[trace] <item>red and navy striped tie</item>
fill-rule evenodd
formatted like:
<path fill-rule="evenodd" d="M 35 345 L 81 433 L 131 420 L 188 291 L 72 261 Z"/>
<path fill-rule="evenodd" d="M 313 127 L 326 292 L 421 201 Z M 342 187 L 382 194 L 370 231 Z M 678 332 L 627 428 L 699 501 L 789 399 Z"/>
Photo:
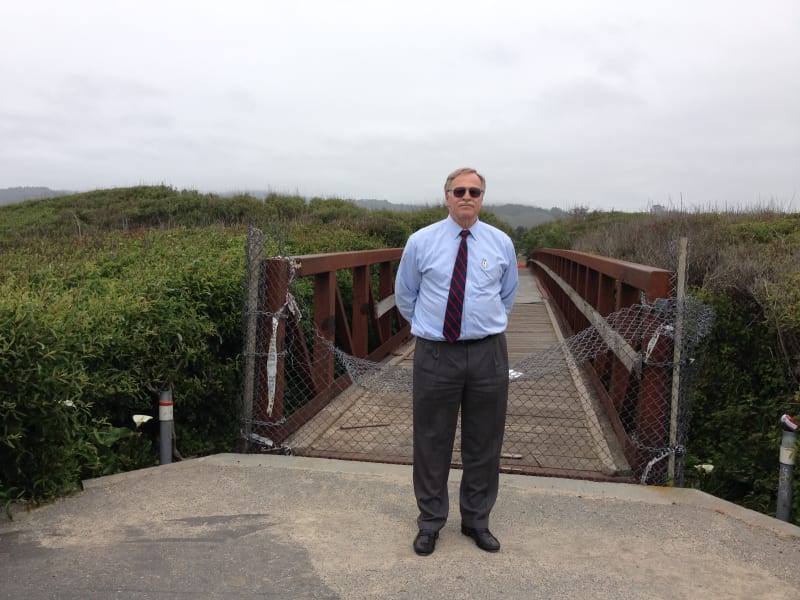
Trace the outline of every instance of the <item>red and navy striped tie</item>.
<path fill-rule="evenodd" d="M 466 281 L 468 252 L 467 241 L 470 231 L 465 229 L 461 233 L 461 239 L 453 270 L 449 295 L 445 315 L 443 330 L 443 335 L 448 342 L 453 343 L 460 337 L 465 286 Z"/>

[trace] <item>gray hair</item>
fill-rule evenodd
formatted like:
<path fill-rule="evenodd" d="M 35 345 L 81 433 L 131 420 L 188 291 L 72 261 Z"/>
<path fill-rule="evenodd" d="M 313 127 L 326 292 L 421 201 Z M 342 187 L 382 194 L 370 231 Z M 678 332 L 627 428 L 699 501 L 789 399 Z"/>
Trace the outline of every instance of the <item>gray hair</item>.
<path fill-rule="evenodd" d="M 453 180 L 461 175 L 468 174 L 474 174 L 478 176 L 481 182 L 481 187 L 484 192 L 486 188 L 486 184 L 484 176 L 477 172 L 474 168 L 465 167 L 464 168 L 460 168 L 452 172 L 447 178 L 444 186 L 445 194 L 449 190 Z"/>

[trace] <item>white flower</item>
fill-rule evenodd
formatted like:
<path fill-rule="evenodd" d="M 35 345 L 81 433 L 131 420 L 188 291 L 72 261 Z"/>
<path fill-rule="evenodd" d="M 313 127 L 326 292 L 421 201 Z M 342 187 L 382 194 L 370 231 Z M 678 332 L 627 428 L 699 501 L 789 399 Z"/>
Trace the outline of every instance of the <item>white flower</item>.
<path fill-rule="evenodd" d="M 695 465 L 695 469 L 700 472 L 702 472 L 708 474 L 712 472 L 714 468 L 714 464 L 697 464 L 699 465 Z"/>
<path fill-rule="evenodd" d="M 137 414 L 133 416 L 133 420 L 137 428 L 143 424 L 147 422 L 153 418 L 152 416 Z"/>

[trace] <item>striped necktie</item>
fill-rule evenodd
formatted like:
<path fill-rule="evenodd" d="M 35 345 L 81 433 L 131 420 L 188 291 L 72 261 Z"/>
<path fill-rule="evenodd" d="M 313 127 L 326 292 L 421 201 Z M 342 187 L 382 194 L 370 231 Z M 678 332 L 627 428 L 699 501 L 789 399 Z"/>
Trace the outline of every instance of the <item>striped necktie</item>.
<path fill-rule="evenodd" d="M 470 234 L 470 230 L 461 230 L 461 239 L 453 270 L 443 329 L 443 335 L 448 342 L 453 343 L 460 337 L 465 286 L 466 282 L 468 250 L 467 245 L 467 238 Z"/>

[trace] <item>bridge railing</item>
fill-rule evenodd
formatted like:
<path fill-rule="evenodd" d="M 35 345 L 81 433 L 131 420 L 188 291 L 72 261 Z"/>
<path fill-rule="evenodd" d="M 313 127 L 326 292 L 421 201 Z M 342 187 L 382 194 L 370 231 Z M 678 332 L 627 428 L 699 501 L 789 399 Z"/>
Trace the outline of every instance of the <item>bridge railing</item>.
<path fill-rule="evenodd" d="M 410 338 L 410 328 L 394 306 L 394 272 L 403 252 L 401 248 L 263 259 L 259 249 L 254 260 L 248 250 L 248 296 L 256 301 L 247 309 L 244 358 L 243 437 L 264 447 L 279 448 L 321 411 L 334 414 L 342 406 L 328 404 L 352 383 L 342 361 L 343 354 L 380 362 Z M 653 310 L 657 299 L 670 297 L 672 273 L 664 270 L 572 251 L 543 250 L 533 253 L 528 260 L 564 322 L 567 337 L 589 329 L 601 336 L 600 352 L 579 358 L 624 451 L 629 465 L 637 475 L 649 470 L 653 457 L 669 445 L 672 341 Z M 624 308 L 633 318 L 621 329 L 613 318 Z M 650 481 L 662 479 L 657 471 Z"/>
<path fill-rule="evenodd" d="M 351 383 L 350 376 L 336 365 L 333 345 L 352 356 L 379 362 L 410 338 L 410 325 L 401 317 L 394 304 L 394 269 L 402 254 L 402 248 L 396 248 L 261 259 L 257 277 L 259 282 L 257 322 L 251 329 L 258 347 L 254 344 L 253 386 L 252 394 L 255 398 L 250 419 L 251 427 L 246 436 L 253 433 L 277 446 L 311 419 Z M 313 306 L 313 320 L 299 313 L 298 302 L 305 309 Z M 286 356 L 291 356 L 291 369 L 285 368 Z M 308 298 L 295 298 L 293 294 L 302 294 L 305 288 Z"/>
<path fill-rule="evenodd" d="M 672 275 L 670 271 L 575 251 L 548 249 L 540 249 L 530 254 L 528 264 L 535 272 L 557 310 L 569 336 L 594 325 L 606 343 L 609 350 L 585 362 L 586 371 L 595 391 L 604 405 L 616 434 L 635 473 L 640 476 L 653 456 L 653 449 L 668 447 L 671 391 L 672 338 L 657 327 L 649 327 L 647 321 L 654 318 L 651 311 L 641 310 L 637 315 L 638 323 L 619 331 L 608 325 L 604 317 L 630 307 L 644 306 L 673 295 Z M 653 479 L 664 479 L 663 462 Z"/>

